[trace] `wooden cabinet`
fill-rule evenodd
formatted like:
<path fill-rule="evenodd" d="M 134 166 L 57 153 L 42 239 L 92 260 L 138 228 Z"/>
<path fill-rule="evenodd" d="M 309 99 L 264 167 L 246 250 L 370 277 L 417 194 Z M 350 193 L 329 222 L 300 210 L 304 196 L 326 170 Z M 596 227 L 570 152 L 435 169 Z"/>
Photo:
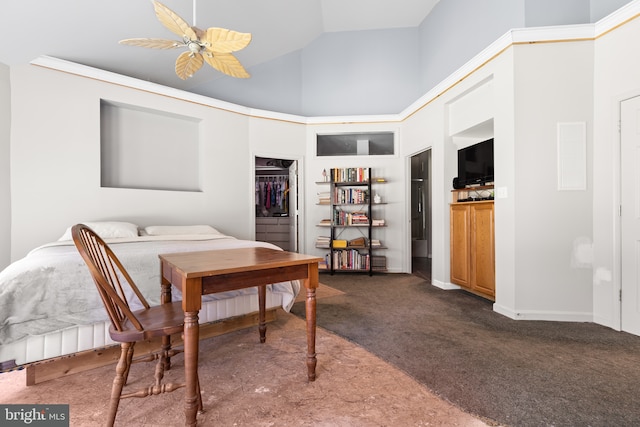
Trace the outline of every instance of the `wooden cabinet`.
<path fill-rule="evenodd" d="M 494 205 L 493 201 L 451 203 L 450 207 L 450 278 L 451 282 L 458 285 L 471 292 L 490 299 L 495 299 L 495 254 L 494 231 Z"/>
<path fill-rule="evenodd" d="M 450 276 L 451 282 L 461 286 L 469 288 L 471 282 L 470 273 L 471 245 L 470 238 L 471 234 L 470 227 L 470 205 L 466 203 L 460 203 L 450 205 Z"/>

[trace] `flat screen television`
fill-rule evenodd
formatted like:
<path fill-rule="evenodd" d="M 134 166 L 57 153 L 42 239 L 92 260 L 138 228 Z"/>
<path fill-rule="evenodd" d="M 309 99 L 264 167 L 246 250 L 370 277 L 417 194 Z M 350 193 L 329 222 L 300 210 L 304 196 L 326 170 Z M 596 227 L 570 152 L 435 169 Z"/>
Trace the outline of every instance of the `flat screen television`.
<path fill-rule="evenodd" d="M 493 138 L 488 140 L 478 143 L 462 149 L 458 150 L 458 183 L 461 187 L 467 185 L 474 184 L 478 184 L 482 185 L 486 183 L 494 181 L 494 173 Z"/>

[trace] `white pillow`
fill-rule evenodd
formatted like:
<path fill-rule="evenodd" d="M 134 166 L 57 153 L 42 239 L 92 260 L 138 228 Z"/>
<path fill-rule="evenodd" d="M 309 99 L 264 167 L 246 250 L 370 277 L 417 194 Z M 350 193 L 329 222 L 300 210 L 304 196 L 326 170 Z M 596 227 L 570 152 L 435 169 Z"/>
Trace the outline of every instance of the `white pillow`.
<path fill-rule="evenodd" d="M 144 230 L 147 235 L 153 236 L 176 235 L 207 235 L 214 234 L 218 235 L 223 234 L 211 226 L 207 225 L 190 225 L 188 226 L 147 226 Z"/>
<path fill-rule="evenodd" d="M 102 239 L 117 238 L 138 237 L 138 226 L 132 223 L 116 221 L 101 221 L 97 222 L 81 222 L 94 230 Z M 71 229 L 73 227 L 68 227 L 64 234 L 58 241 L 72 240 Z"/>

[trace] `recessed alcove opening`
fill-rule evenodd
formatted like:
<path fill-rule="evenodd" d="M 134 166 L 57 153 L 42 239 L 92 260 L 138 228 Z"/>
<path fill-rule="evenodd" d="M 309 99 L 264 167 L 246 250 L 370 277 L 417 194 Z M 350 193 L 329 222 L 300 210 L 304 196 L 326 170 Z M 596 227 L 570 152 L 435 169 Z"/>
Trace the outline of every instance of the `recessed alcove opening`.
<path fill-rule="evenodd" d="M 112 101 L 100 100 L 100 139 L 101 187 L 201 192 L 200 154 L 201 148 L 199 130 L 201 119 Z"/>
<path fill-rule="evenodd" d="M 470 127 L 452 136 L 452 141 L 456 146 L 458 150 L 494 137 L 494 119 L 492 118 L 483 122 Z"/>
<path fill-rule="evenodd" d="M 316 156 L 335 156 L 358 155 L 395 155 L 395 143 L 394 132 L 370 132 L 368 133 L 354 133 L 320 134 L 317 135 Z"/>

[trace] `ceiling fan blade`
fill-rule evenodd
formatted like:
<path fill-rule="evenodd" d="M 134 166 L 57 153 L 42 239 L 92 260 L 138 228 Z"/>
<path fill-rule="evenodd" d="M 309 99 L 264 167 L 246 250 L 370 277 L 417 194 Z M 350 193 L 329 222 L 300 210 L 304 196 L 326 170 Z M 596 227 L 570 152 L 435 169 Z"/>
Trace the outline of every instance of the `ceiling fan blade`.
<path fill-rule="evenodd" d="M 156 16 L 163 25 L 172 32 L 182 38 L 187 38 L 191 40 L 196 40 L 197 37 L 194 31 L 187 22 L 174 12 L 158 1 L 153 1 Z"/>
<path fill-rule="evenodd" d="M 249 78 L 250 74 L 246 71 L 239 61 L 230 53 L 221 53 L 205 51 L 202 56 L 204 56 L 204 60 L 211 66 L 221 72 L 230 76 L 238 78 Z"/>
<path fill-rule="evenodd" d="M 185 80 L 190 77 L 201 68 L 204 62 L 202 55 L 198 53 L 194 53 L 187 51 L 179 55 L 176 61 L 175 68 L 176 73 L 181 79 Z"/>
<path fill-rule="evenodd" d="M 184 43 L 176 41 L 162 39 L 148 38 L 134 38 L 130 39 L 125 39 L 118 42 L 121 44 L 143 47 L 145 48 L 166 49 L 171 49 L 179 47 L 185 46 Z"/>
<path fill-rule="evenodd" d="M 243 33 L 221 28 L 213 27 L 207 29 L 202 41 L 208 44 L 208 49 L 213 52 L 228 53 L 240 50 L 246 47 L 251 42 L 252 36 L 250 33 Z"/>

